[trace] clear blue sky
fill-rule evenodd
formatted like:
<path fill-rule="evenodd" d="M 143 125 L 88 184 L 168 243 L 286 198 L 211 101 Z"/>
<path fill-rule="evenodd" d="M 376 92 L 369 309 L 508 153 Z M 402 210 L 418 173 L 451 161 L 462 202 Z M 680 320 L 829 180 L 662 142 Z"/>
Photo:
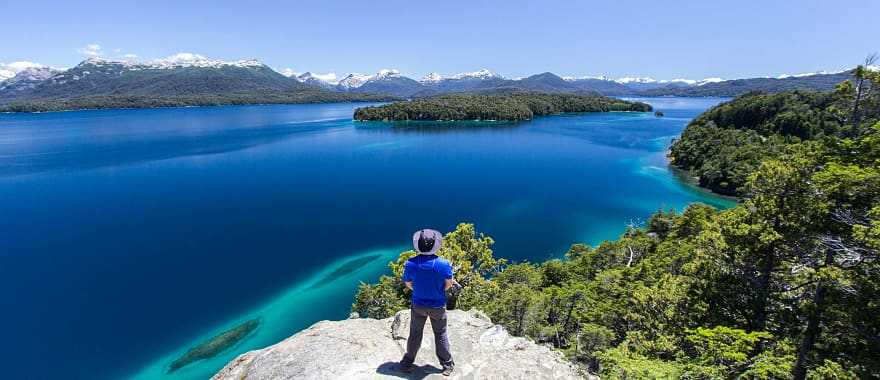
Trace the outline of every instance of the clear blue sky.
<path fill-rule="evenodd" d="M 852 66 L 868 53 L 880 50 L 880 0 L 646 1 L 605 0 L 601 1 L 478 1 L 266 1 L 67 1 L 10 1 L 3 4 L 0 31 L 0 62 L 27 60 L 55 66 L 72 66 L 84 58 L 77 50 L 89 44 L 99 44 L 105 56 L 135 54 L 147 60 L 185 51 L 220 59 L 257 58 L 277 69 L 289 67 L 298 71 L 370 73 L 382 68 L 399 68 L 405 75 L 418 76 L 428 72 L 453 73 L 487 67 L 510 77 L 550 71 L 563 75 L 651 76 L 659 79 L 719 77 L 731 78 L 829 70 Z"/>

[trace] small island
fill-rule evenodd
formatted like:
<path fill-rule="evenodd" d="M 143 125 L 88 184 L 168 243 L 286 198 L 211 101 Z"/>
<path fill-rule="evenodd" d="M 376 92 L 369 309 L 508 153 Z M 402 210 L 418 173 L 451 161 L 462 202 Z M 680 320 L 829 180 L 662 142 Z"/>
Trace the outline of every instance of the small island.
<path fill-rule="evenodd" d="M 609 97 L 593 95 L 558 94 L 538 93 L 510 93 L 506 94 L 478 95 L 473 94 L 440 96 L 432 98 L 397 102 L 379 106 L 363 107 L 355 110 L 353 118 L 358 121 L 526 121 L 538 116 L 566 113 L 626 111 L 639 112 L 649 112 L 653 108 L 646 103 L 626 101 Z"/>

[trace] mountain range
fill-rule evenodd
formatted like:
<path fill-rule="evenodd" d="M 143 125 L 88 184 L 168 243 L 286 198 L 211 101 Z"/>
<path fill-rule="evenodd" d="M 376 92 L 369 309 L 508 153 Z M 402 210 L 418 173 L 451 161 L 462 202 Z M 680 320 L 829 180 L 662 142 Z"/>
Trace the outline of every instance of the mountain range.
<path fill-rule="evenodd" d="M 734 96 L 753 91 L 774 92 L 798 89 L 807 90 L 831 90 L 837 84 L 849 78 L 851 72 L 817 73 L 789 76 L 727 80 L 712 78 L 699 81 L 686 79 L 656 80 L 649 78 L 562 77 L 549 72 L 514 79 L 508 78 L 486 69 L 447 76 L 431 73 L 417 80 L 404 76 L 398 70 L 386 69 L 371 75 L 351 73 L 336 81 L 335 76 L 310 73 L 297 74 L 287 71 L 283 74 L 256 60 L 225 61 L 209 59 L 199 55 L 183 53 L 165 59 L 146 62 L 117 61 L 100 58 L 90 58 L 69 69 L 63 70 L 44 67 L 28 67 L 17 72 L 4 71 L 0 79 L 0 110 L 14 111 L 49 110 L 92 107 L 101 108 L 177 105 L 200 105 L 375 100 L 425 97 L 453 93 L 488 93 L 518 91 L 530 91 L 552 93 L 588 93 L 615 96 Z"/>
<path fill-rule="evenodd" d="M 771 93 L 798 89 L 802 90 L 821 91 L 832 90 L 834 86 L 850 77 L 850 71 L 831 73 L 815 73 L 787 76 L 726 80 L 719 78 L 709 78 L 702 80 L 676 79 L 672 80 L 656 80 L 649 78 L 629 78 L 611 79 L 603 77 L 563 77 L 547 72 L 521 78 L 511 79 L 485 69 L 474 72 L 444 77 L 436 73 L 429 73 L 417 81 L 403 76 L 396 70 L 383 70 L 373 75 L 350 74 L 338 82 L 324 81 L 308 73 L 296 78 L 306 83 L 318 85 L 326 89 L 343 92 L 382 93 L 399 97 L 424 97 L 451 93 L 472 92 L 527 91 L 574 93 L 596 93 L 609 96 L 690 96 L 694 97 L 713 96 L 737 96 L 748 92 L 759 91 Z"/>

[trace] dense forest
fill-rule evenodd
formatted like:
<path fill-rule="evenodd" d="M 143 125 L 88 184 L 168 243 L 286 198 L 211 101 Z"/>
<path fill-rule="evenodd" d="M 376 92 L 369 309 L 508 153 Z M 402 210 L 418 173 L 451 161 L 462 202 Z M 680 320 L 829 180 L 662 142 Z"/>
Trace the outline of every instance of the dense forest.
<path fill-rule="evenodd" d="M 291 104 L 358 101 L 386 101 L 395 99 L 389 96 L 379 95 L 343 93 L 315 90 L 303 90 L 294 92 L 272 92 L 163 96 L 117 95 L 74 97 L 76 98 L 41 99 L 16 101 L 0 106 L 0 112 L 43 112 L 86 109 L 139 108 L 204 106 L 262 104 Z"/>
<path fill-rule="evenodd" d="M 880 216 L 880 123 L 877 119 L 880 75 L 859 67 L 853 80 L 840 85 L 834 93 L 814 94 L 749 95 L 707 112 L 688 127 L 687 150 L 681 141 L 673 152 L 676 161 L 686 151 L 708 163 L 720 154 L 733 161 L 749 163 L 725 174 L 739 182 L 732 188 L 744 198 L 738 206 L 722 211 L 698 203 L 680 212 L 660 210 L 644 223 L 632 223 L 618 239 L 594 247 L 576 244 L 562 258 L 541 263 L 511 263 L 494 256 L 492 239 L 477 232 L 473 224 L 461 224 L 447 235 L 439 254 L 452 261 L 463 290 L 450 301 L 449 308 L 481 309 L 512 333 L 555 346 L 587 371 L 608 379 L 851 379 L 880 377 Z M 384 318 L 408 306 L 408 293 L 400 279 L 404 261 L 416 252 L 408 251 L 389 264 L 392 274 L 359 288 L 351 309 L 365 317 Z M 701 128 L 712 132 L 696 136 Z"/>
<path fill-rule="evenodd" d="M 380 106 L 359 108 L 354 112 L 354 119 L 361 121 L 432 121 L 477 120 L 519 121 L 530 120 L 535 116 L 574 112 L 590 112 L 631 111 L 646 112 L 651 110 L 651 106 L 644 103 L 632 102 L 601 96 L 523 92 L 488 95 L 449 95 L 419 100 L 403 101 Z"/>
<path fill-rule="evenodd" d="M 748 176 L 758 167 L 765 158 L 780 156 L 788 146 L 816 140 L 822 145 L 835 145 L 844 137 L 853 137 L 863 132 L 862 124 L 869 123 L 880 114 L 880 99 L 873 93 L 868 77 L 876 77 L 876 73 L 862 69 L 859 79 L 841 83 L 834 92 L 788 92 L 776 94 L 751 93 L 714 107 L 691 122 L 681 136 L 672 145 L 670 155 L 673 165 L 686 170 L 699 181 L 700 185 L 725 195 L 743 195 Z"/>

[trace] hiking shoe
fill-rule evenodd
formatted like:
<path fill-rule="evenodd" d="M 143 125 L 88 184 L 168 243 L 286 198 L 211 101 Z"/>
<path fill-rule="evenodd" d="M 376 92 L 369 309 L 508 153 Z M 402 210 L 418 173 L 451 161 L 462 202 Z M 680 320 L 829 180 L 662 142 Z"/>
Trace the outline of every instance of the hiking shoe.
<path fill-rule="evenodd" d="M 403 363 L 398 363 L 398 368 L 401 372 L 406 373 L 411 373 L 414 371 L 415 367 L 413 364 Z"/>
<path fill-rule="evenodd" d="M 444 366 L 442 373 L 443 376 L 449 376 L 453 373 L 454 369 L 454 367 L 452 366 Z"/>

